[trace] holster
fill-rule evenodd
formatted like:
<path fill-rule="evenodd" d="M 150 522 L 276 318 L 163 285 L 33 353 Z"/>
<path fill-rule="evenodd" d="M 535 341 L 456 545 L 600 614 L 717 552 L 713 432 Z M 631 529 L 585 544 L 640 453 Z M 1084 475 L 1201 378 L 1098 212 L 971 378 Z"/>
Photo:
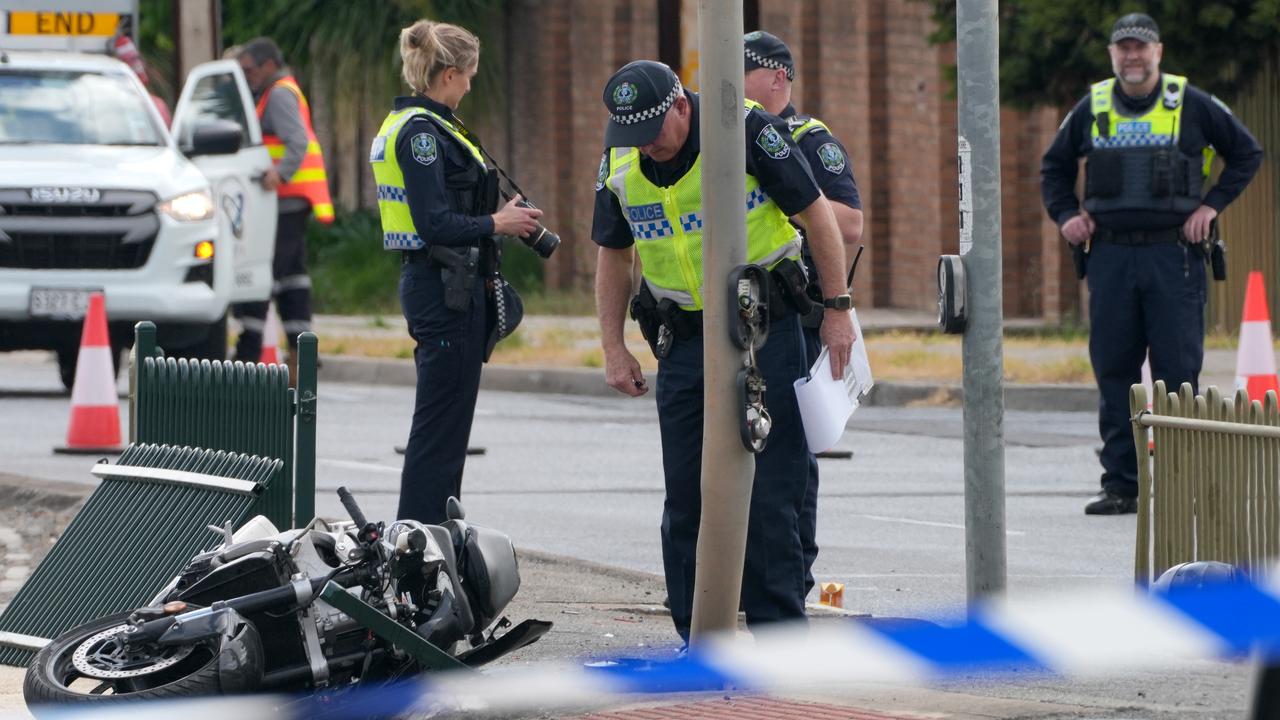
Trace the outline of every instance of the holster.
<path fill-rule="evenodd" d="M 438 246 L 430 246 L 427 250 L 431 259 L 441 266 L 441 274 L 444 285 L 444 297 L 446 308 L 457 311 L 465 311 L 469 309 L 479 275 L 479 248 L 470 248 L 454 249 Z"/>
<path fill-rule="evenodd" d="M 657 357 L 658 351 L 658 341 L 662 320 L 658 312 L 658 305 L 654 297 L 646 284 L 642 282 L 638 294 L 632 298 L 630 305 L 630 315 L 637 323 L 644 338 Z"/>
<path fill-rule="evenodd" d="M 792 310 L 798 313 L 806 326 L 813 327 L 820 325 L 823 313 L 822 303 L 813 301 L 810 290 L 812 284 L 803 265 L 795 260 L 782 260 L 770 272 L 772 286 L 770 309 L 772 319 L 780 319 Z"/>
<path fill-rule="evenodd" d="M 1212 276 L 1215 281 L 1225 281 L 1227 277 L 1226 254 L 1226 247 L 1221 235 L 1216 218 L 1210 223 L 1210 234 L 1208 240 L 1202 244 L 1207 257 L 1205 258 L 1210 265 Z"/>
<path fill-rule="evenodd" d="M 1084 279 L 1087 274 L 1087 268 L 1088 254 L 1083 243 L 1071 246 L 1072 257 L 1075 273 L 1078 279 Z"/>

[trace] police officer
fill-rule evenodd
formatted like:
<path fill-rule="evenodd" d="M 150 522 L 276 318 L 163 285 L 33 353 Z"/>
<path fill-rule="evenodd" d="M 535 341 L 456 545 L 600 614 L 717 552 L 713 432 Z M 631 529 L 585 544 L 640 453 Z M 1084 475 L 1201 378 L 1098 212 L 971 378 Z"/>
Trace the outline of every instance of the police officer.
<path fill-rule="evenodd" d="M 1087 247 L 1091 359 L 1101 396 L 1099 422 L 1103 442 L 1101 490 L 1085 507 L 1086 514 L 1110 515 L 1137 512 L 1137 463 L 1129 416 L 1128 392 L 1139 381 L 1144 358 L 1149 354 L 1153 377 L 1175 388 L 1188 381 L 1196 388 L 1203 358 L 1206 244 L 1215 217 L 1242 192 L 1260 165 L 1263 152 L 1254 138 L 1220 101 L 1188 83 L 1184 77 L 1159 72 L 1162 50 L 1157 22 L 1143 13 L 1123 15 L 1114 25 L 1108 46 L 1115 76 L 1094 84 L 1065 120 L 1042 160 L 1042 196 L 1048 212 L 1070 245 Z M 1075 194 L 1078 157 L 1086 156 L 1083 211 Z M 1217 184 L 1204 191 L 1214 153 L 1226 161 Z"/>
<path fill-rule="evenodd" d="M 644 374 L 622 339 L 624 318 L 630 296 L 633 254 L 640 254 L 644 281 L 637 301 L 638 317 L 658 355 L 657 397 L 666 492 L 661 527 L 664 566 L 671 613 L 677 632 L 687 641 L 690 630 L 695 557 L 701 506 L 700 485 L 703 409 L 702 297 L 721 281 L 703 284 L 701 263 L 703 222 L 698 95 L 684 90 L 675 74 L 661 62 L 635 61 L 618 70 L 607 83 L 603 99 L 610 116 L 597 183 L 592 238 L 599 245 L 596 290 L 608 385 L 632 397 L 648 392 Z M 767 342 L 754 355 L 768 386 L 768 409 L 775 421 L 765 449 L 756 458 L 741 601 L 750 626 L 804 616 L 804 562 L 796 523 L 805 491 L 806 447 L 792 383 L 807 370 L 798 316 L 793 308 L 773 317 Z M 844 260 L 835 219 L 783 121 L 748 101 L 745 115 L 747 170 L 743 188 L 747 215 L 747 262 L 774 269 L 800 259 L 800 237 L 787 218 L 798 214 L 805 222 L 815 258 L 824 272 L 824 291 L 830 306 L 821 333 L 831 351 L 837 378 L 848 361 L 853 328 L 846 312 L 849 300 L 840 275 Z M 656 304 L 661 319 L 656 341 L 651 312 Z"/>
<path fill-rule="evenodd" d="M 297 383 L 297 335 L 311 329 L 310 279 L 306 267 L 306 226 L 312 214 L 320 223 L 331 224 L 334 218 L 321 149 L 312 127 L 309 106 L 296 80 L 285 69 L 281 51 L 270 38 L 260 37 L 246 42 L 235 55 L 257 100 L 256 111 L 262 127 L 263 141 L 275 165 L 261 179 L 264 189 L 277 191 L 278 213 L 273 265 L 273 294 L 290 350 L 288 358 L 291 385 Z M 260 359 L 268 302 L 255 302 L 234 305 L 233 312 L 241 324 L 242 331 L 236 342 L 236 358 L 253 363 Z"/>
<path fill-rule="evenodd" d="M 792 86 L 795 75 L 794 62 L 788 46 L 769 32 L 755 31 L 744 35 L 744 93 L 747 98 L 761 104 L 765 110 L 785 120 L 802 156 L 806 159 L 824 196 L 829 200 L 846 247 L 855 246 L 861 240 L 863 224 L 862 204 L 845 148 L 824 123 L 809 115 L 799 114 L 791 102 Z M 818 553 L 816 538 L 816 514 L 819 474 L 817 459 L 811 451 L 808 455 L 808 480 L 800 518 L 800 536 L 805 558 L 805 594 L 814 586 L 812 567 Z M 801 317 L 809 364 L 815 362 L 821 349 L 820 328 L 823 313 L 819 311 Z M 807 242 L 801 252 L 811 273 L 816 272 Z M 810 287 L 820 287 L 820 279 L 815 277 Z"/>
<path fill-rule="evenodd" d="M 460 495 L 462 474 L 488 336 L 484 274 L 496 262 L 493 235 L 525 235 L 533 230 L 542 211 L 518 206 L 518 196 L 497 211 L 497 183 L 476 141 L 453 114 L 478 69 L 479 41 L 473 34 L 458 26 L 421 20 L 400 33 L 401 73 L 414 94 L 397 99 L 372 144 L 370 158 L 376 183 L 385 249 L 401 253 L 400 301 L 415 348 L 417 379 L 416 402 L 402 473 L 398 518 L 437 523 L 444 521 L 447 498 Z"/>

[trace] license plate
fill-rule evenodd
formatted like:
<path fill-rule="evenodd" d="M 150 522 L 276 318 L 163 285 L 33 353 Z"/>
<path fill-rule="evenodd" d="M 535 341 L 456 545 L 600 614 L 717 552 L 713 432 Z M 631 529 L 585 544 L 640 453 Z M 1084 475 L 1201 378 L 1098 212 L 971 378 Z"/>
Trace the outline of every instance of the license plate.
<path fill-rule="evenodd" d="M 87 311 L 90 295 L 101 290 L 96 289 L 52 288 L 33 288 L 30 295 L 29 312 L 32 318 L 68 319 L 74 320 L 83 318 Z"/>

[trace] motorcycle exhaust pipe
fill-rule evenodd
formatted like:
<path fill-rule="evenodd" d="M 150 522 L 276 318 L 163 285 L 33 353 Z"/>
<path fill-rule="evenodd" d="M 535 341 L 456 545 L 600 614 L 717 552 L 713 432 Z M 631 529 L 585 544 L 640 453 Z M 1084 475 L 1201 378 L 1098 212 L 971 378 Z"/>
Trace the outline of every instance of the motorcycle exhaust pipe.
<path fill-rule="evenodd" d="M 175 626 L 202 622 L 214 616 L 222 610 L 229 609 L 244 615 L 291 605 L 300 606 L 308 605 L 330 580 L 342 585 L 353 584 L 360 579 L 360 568 L 348 568 L 331 577 L 302 579 L 285 586 L 255 593 L 224 601 L 215 602 L 212 606 L 174 616 L 170 616 L 141 623 L 126 631 L 126 642 L 131 645 L 143 645 L 155 642 L 166 642 L 162 638 Z M 181 643 L 190 642 L 192 637 L 184 633 L 182 639 L 172 641 Z"/>

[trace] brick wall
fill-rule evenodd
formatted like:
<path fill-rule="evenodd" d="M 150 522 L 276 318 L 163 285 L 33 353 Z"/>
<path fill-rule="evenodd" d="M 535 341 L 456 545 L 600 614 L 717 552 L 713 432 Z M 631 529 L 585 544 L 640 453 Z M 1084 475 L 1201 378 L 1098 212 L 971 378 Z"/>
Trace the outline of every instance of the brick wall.
<path fill-rule="evenodd" d="M 861 305 L 931 310 L 936 304 L 936 265 L 939 254 L 957 252 L 956 111 L 945 69 L 956 61 L 954 46 L 934 46 L 927 39 L 934 30 L 928 4 L 909 0 L 749 0 L 748 15 L 790 44 L 799 69 L 792 100 L 803 111 L 820 117 L 847 146 L 864 204 L 864 255 L 855 286 L 855 300 Z M 508 99 L 467 119 L 546 213 L 545 224 L 561 234 L 563 245 L 546 267 L 549 287 L 591 286 L 596 248 L 589 238 L 595 178 L 607 115 L 599 97 L 609 75 L 628 60 L 658 56 L 660 30 L 659 1 L 595 0 L 511 0 L 500 47 L 486 50 L 485 60 L 502 63 L 502 87 Z M 1002 193 L 1005 313 L 1012 317 L 1042 317 L 1052 322 L 1075 318 L 1081 295 L 1062 242 L 1039 204 L 1039 160 L 1064 112 L 1046 107 L 1030 111 L 1006 109 L 1001 113 Z M 358 182 L 356 167 L 335 167 L 336 193 L 345 206 L 371 198 L 371 184 Z M 362 120 L 348 114 L 335 124 L 352 127 Z M 343 156 L 361 154 L 334 138 Z"/>

